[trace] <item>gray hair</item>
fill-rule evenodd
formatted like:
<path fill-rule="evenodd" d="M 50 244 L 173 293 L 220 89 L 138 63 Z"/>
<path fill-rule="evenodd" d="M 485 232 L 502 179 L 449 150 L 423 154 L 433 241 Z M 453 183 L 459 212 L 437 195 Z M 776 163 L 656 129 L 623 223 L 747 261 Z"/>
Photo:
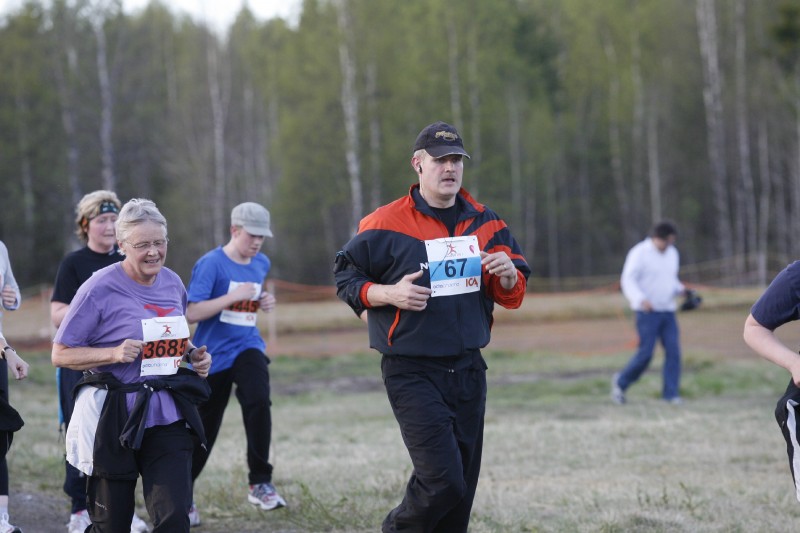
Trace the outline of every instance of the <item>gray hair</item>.
<path fill-rule="evenodd" d="M 167 222 L 152 200 L 138 198 L 130 200 L 123 205 L 115 225 L 116 237 L 118 241 L 125 241 L 135 227 L 146 222 L 152 222 L 163 226 L 165 238 L 167 235 Z"/>

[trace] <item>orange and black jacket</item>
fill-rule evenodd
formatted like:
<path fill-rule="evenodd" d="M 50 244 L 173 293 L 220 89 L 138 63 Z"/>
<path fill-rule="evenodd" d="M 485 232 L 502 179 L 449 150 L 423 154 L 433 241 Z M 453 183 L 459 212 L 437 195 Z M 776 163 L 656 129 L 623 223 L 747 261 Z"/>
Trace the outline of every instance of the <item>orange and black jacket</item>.
<path fill-rule="evenodd" d="M 476 201 L 462 188 L 456 200 L 459 204 L 459 215 L 454 235 L 449 235 L 447 228 L 419 194 L 419 184 L 414 184 L 406 196 L 376 210 L 361 221 L 357 235 L 337 254 L 334 269 L 338 296 L 359 315 L 367 309 L 370 346 L 385 355 L 422 356 L 453 356 L 484 347 L 489 343 L 494 303 L 510 309 L 520 307 L 524 296 L 530 269 L 506 224 L 496 213 Z M 488 253 L 505 251 L 517 268 L 518 283 L 509 291 L 502 288 L 498 277 L 482 271 L 480 291 L 430 298 L 424 311 L 407 311 L 391 306 L 370 307 L 366 297 L 369 286 L 374 283 L 390 285 L 396 283 L 404 276 L 423 269 L 423 275 L 414 283 L 430 287 L 425 241 L 441 238 L 476 235 L 480 249 Z"/>

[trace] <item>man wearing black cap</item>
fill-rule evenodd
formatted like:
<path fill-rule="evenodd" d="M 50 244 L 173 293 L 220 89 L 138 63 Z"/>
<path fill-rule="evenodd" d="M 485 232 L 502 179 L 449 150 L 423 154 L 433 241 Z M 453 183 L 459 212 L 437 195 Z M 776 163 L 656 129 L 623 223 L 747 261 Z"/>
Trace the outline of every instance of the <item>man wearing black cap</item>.
<path fill-rule="evenodd" d="M 463 157 L 469 157 L 455 128 L 441 121 L 423 128 L 416 140 L 410 164 L 420 179 L 404 197 L 382 207 L 361 220 L 357 235 L 337 254 L 334 269 L 338 296 L 368 323 L 370 346 L 382 353 L 381 368 L 387 394 L 414 467 L 402 502 L 388 514 L 382 525 L 383 532 L 410 531 L 466 532 L 480 471 L 486 394 L 486 365 L 480 350 L 489 343 L 494 303 L 511 309 L 521 306 L 530 270 L 505 221 L 462 189 Z"/>

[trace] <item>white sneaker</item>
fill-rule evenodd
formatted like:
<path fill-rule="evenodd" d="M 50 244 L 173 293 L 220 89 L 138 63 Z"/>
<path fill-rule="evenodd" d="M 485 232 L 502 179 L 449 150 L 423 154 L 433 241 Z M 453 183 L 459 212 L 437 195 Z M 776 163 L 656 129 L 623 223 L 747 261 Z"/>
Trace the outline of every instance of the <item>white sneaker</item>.
<path fill-rule="evenodd" d="M 21 529 L 17 527 L 12 525 L 8 523 L 9 517 L 8 513 L 3 513 L 0 517 L 0 533 L 22 533 Z"/>
<path fill-rule="evenodd" d="M 82 511 L 71 514 L 69 523 L 68 524 L 68 533 L 84 533 L 87 527 L 91 526 L 91 522 L 87 509 L 80 510 Z"/>
<path fill-rule="evenodd" d="M 612 377 L 611 384 L 611 391 L 610 395 L 612 400 L 615 404 L 622 405 L 626 403 L 626 399 L 624 390 L 618 385 L 619 374 L 617 373 Z"/>
<path fill-rule="evenodd" d="M 249 502 L 263 510 L 272 510 L 277 508 L 286 506 L 286 502 L 277 492 L 271 483 L 260 483 L 255 485 L 250 485 L 248 497 Z"/>
<path fill-rule="evenodd" d="M 193 501 L 192 505 L 188 511 L 189 523 L 191 527 L 199 526 L 201 523 L 199 512 L 194 502 Z"/>
<path fill-rule="evenodd" d="M 132 518 L 130 533 L 149 533 L 149 527 L 146 522 L 139 517 L 135 512 Z"/>

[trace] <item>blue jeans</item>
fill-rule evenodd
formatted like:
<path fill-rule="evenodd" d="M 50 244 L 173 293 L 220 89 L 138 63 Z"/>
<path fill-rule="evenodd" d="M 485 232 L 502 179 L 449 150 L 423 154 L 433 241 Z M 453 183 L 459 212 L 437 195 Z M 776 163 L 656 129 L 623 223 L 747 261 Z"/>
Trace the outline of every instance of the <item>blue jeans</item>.
<path fill-rule="evenodd" d="M 681 365 L 681 356 L 679 340 L 679 331 L 675 313 L 671 311 L 661 312 L 650 312 L 636 311 L 636 326 L 639 337 L 639 345 L 637 351 L 619 375 L 616 382 L 623 391 L 640 378 L 651 362 L 656 342 L 659 338 L 665 350 L 665 361 L 663 367 L 663 382 L 662 395 L 664 399 L 668 400 L 679 396 Z"/>

